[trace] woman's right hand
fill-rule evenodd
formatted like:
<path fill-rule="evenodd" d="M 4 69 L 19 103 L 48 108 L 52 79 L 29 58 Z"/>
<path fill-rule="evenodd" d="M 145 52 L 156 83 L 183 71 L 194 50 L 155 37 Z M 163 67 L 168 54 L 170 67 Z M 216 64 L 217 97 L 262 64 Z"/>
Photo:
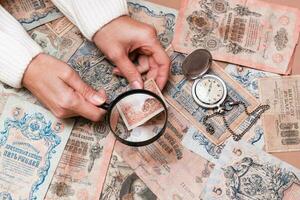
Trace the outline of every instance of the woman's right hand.
<path fill-rule="evenodd" d="M 96 91 L 84 82 L 81 79 L 77 73 L 67 64 L 51 56 L 44 54 L 40 54 L 32 60 L 24 74 L 22 82 L 23 86 L 29 90 L 58 118 L 65 118 L 77 116 L 81 116 L 93 121 L 97 121 L 101 120 L 106 111 L 97 107 L 105 102 L 107 98 L 104 90 Z"/>

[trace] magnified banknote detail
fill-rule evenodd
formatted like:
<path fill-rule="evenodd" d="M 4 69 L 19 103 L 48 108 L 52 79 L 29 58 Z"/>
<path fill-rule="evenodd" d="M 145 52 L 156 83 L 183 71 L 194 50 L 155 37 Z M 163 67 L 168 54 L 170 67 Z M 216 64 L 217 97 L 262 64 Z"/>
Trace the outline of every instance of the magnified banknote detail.
<path fill-rule="evenodd" d="M 299 20 L 300 14 L 298 9 L 269 3 L 263 1 L 253 0 L 235 0 L 231 1 L 223 0 L 183 0 L 181 6 L 180 11 L 176 25 L 176 29 L 173 44 L 175 50 L 185 53 L 189 53 L 196 49 L 201 48 L 209 50 L 212 54 L 214 59 L 229 62 L 262 70 L 282 74 L 289 74 L 291 71 L 289 64 L 299 37 Z"/>
<path fill-rule="evenodd" d="M 128 130 L 131 130 L 143 124 L 160 113 L 165 110 L 165 109 L 162 104 L 158 100 L 151 96 L 142 94 L 136 94 L 131 97 L 122 99 L 118 104 L 117 107 L 123 120 L 125 123 Z M 144 84 L 144 89 L 152 92 L 158 95 L 163 99 L 165 99 L 164 98 L 161 92 L 153 79 L 148 79 Z"/>

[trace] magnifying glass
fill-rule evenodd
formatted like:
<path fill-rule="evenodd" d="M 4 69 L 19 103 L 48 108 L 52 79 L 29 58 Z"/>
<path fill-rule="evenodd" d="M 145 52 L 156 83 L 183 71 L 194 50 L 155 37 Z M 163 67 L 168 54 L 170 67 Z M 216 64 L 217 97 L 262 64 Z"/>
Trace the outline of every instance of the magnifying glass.
<path fill-rule="evenodd" d="M 136 147 L 143 146 L 150 144 L 160 138 L 165 131 L 167 124 L 168 116 L 167 107 L 165 103 L 160 96 L 150 91 L 141 89 L 137 89 L 135 90 L 131 90 L 121 94 L 109 104 L 105 103 L 99 107 L 108 111 L 106 120 L 107 119 L 111 131 L 120 142 L 127 145 Z"/>

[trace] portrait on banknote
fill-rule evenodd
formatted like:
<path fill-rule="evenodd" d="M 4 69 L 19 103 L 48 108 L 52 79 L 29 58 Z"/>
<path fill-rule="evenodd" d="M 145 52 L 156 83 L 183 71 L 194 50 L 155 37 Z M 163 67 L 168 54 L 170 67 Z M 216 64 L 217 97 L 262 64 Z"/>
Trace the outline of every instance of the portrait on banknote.
<path fill-rule="evenodd" d="M 157 198 L 156 196 L 145 184 L 128 165 L 118 154 L 114 151 L 110 162 L 105 181 L 100 200 L 121 200 L 125 199 L 132 200 L 156 200 Z"/>
<path fill-rule="evenodd" d="M 134 173 L 133 173 L 126 178 L 122 185 L 122 187 L 120 191 L 120 199 L 123 200 L 156 200 L 157 198 L 141 179 Z"/>

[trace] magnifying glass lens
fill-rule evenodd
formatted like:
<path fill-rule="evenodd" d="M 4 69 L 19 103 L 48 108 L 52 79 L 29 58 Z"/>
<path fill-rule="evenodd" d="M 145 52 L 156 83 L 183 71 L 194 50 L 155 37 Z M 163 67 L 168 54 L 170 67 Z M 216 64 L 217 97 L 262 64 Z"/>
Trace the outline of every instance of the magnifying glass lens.
<path fill-rule="evenodd" d="M 167 119 L 167 111 L 163 101 L 157 97 L 150 94 L 139 93 L 135 93 L 124 97 L 119 100 L 112 108 L 110 113 L 109 122 L 115 135 L 124 143 L 133 146 L 143 146 L 149 144 L 158 139 L 161 135 L 165 128 L 166 123 Z"/>

